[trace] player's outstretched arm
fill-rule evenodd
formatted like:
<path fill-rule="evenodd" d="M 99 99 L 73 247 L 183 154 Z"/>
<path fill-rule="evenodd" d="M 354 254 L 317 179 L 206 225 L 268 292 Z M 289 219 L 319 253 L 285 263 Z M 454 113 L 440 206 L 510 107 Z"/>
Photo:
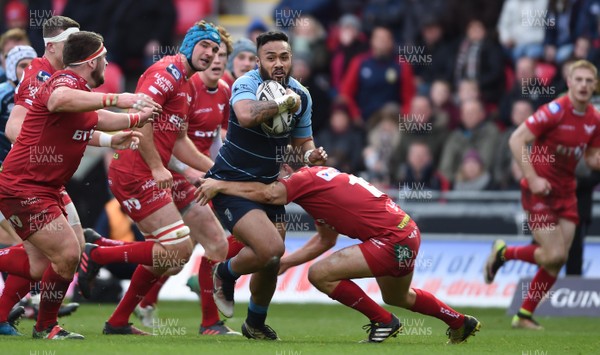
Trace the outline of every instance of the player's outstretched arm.
<path fill-rule="evenodd" d="M 152 122 L 155 114 L 154 109 L 150 107 L 145 107 L 137 113 L 117 113 L 106 110 L 98 110 L 98 120 L 97 129 L 101 131 L 116 131 L 131 128 L 144 126 L 148 122 Z"/>
<path fill-rule="evenodd" d="M 127 93 L 119 94 L 107 94 L 83 91 L 62 86 L 55 89 L 51 93 L 47 103 L 47 107 L 50 112 L 86 112 L 98 110 L 107 107 L 115 107 L 125 109 L 132 109 L 141 110 L 144 108 L 149 107 L 158 112 L 162 111 L 162 107 L 145 94 L 131 94 Z"/>
<path fill-rule="evenodd" d="M 532 165 L 527 146 L 530 143 L 535 139 L 535 135 L 531 131 L 526 125 L 525 123 L 522 123 L 512 134 L 509 140 L 509 144 L 513 157 L 520 165 L 523 172 L 523 176 L 527 179 L 531 193 L 538 195 L 545 195 L 549 194 L 551 190 L 551 186 L 547 179 L 538 176 Z"/>
<path fill-rule="evenodd" d="M 277 205 L 285 205 L 287 202 L 287 190 L 282 184 L 276 181 L 268 185 L 258 182 L 245 182 L 217 180 L 208 178 L 210 179 L 200 179 L 200 186 L 196 191 L 196 201 L 203 205 L 207 204 L 213 197 L 219 193 L 236 196 L 244 198 L 261 203 Z"/>
<path fill-rule="evenodd" d="M 88 145 L 99 147 L 106 147 L 111 148 L 117 150 L 129 149 L 136 150 L 139 145 L 139 140 L 142 135 L 140 132 L 134 131 L 124 131 L 118 132 L 114 134 L 110 134 L 103 132 L 98 131 L 94 131 L 92 137 L 88 143 Z"/>
<path fill-rule="evenodd" d="M 323 225 L 317 225 L 317 233 L 302 247 L 293 253 L 285 256 L 280 260 L 280 265 L 279 274 L 281 274 L 291 267 L 297 266 L 314 259 L 333 247 L 337 241 L 338 233 L 335 231 Z"/>
<path fill-rule="evenodd" d="M 15 105 L 10 113 L 9 118 L 6 124 L 5 130 L 5 134 L 8 139 L 13 143 L 15 142 L 17 138 L 20 133 L 23 122 L 27 112 L 27 108 L 21 105 Z"/>

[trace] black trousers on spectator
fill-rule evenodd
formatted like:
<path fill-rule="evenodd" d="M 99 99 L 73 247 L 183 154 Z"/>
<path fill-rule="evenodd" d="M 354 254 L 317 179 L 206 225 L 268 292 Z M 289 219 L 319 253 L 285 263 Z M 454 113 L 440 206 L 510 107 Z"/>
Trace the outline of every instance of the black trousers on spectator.
<path fill-rule="evenodd" d="M 583 251 L 584 239 L 588 232 L 591 220 L 593 201 L 593 191 L 596 185 L 600 183 L 600 172 L 596 171 L 592 171 L 589 177 L 577 178 L 577 186 L 576 193 L 578 201 L 578 211 L 580 221 L 576 228 L 574 239 L 570 249 L 566 266 L 566 275 L 582 275 L 583 255 Z"/>

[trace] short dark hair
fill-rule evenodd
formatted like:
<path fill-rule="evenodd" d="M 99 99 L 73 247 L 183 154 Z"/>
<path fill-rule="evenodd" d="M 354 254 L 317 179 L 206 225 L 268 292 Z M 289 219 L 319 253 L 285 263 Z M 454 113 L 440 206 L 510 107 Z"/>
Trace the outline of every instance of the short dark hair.
<path fill-rule="evenodd" d="M 267 32 L 264 32 L 257 36 L 256 40 L 257 46 L 257 53 L 262 46 L 269 42 L 274 41 L 283 41 L 287 43 L 289 43 L 289 41 L 288 37 L 284 32 L 276 31 L 271 31 Z"/>
<path fill-rule="evenodd" d="M 73 27 L 80 29 L 80 24 L 74 20 L 68 17 L 62 16 L 54 16 L 44 21 L 43 26 L 43 38 L 53 37 L 57 35 L 67 29 Z"/>
<path fill-rule="evenodd" d="M 63 61 L 66 66 L 84 60 L 98 50 L 104 41 L 103 37 L 97 33 L 84 31 L 83 31 L 70 34 L 65 44 L 63 50 Z"/>

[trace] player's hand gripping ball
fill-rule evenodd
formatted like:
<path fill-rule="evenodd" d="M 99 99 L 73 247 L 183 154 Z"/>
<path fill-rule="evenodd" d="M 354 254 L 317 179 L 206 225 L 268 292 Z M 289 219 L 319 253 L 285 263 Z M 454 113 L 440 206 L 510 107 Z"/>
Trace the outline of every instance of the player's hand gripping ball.
<path fill-rule="evenodd" d="M 261 128 L 267 135 L 274 136 L 279 136 L 288 133 L 291 129 L 291 125 L 293 118 L 293 113 L 288 110 L 284 111 L 284 112 L 277 114 L 272 118 L 267 120 L 261 124 Z M 256 95 L 257 100 L 264 101 L 268 101 L 277 99 L 286 95 L 286 90 L 282 85 L 275 81 L 271 80 L 266 80 L 258 88 Z"/>

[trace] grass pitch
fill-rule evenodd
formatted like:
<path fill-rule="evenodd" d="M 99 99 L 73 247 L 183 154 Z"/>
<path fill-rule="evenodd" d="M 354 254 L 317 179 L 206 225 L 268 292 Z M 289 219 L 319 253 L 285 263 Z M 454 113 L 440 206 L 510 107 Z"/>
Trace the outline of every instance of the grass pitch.
<path fill-rule="evenodd" d="M 275 329 L 282 341 L 278 342 L 257 341 L 239 337 L 198 336 L 200 313 L 198 304 L 191 302 L 160 302 L 160 328 L 154 329 L 155 337 L 127 336 L 106 336 L 101 334 L 102 326 L 116 305 L 82 305 L 74 315 L 60 319 L 60 323 L 69 330 L 81 333 L 87 338 L 83 341 L 56 341 L 32 340 L 31 335 L 33 320 L 22 320 L 18 328 L 25 335 L 21 337 L 0 337 L 0 354 L 58 355 L 77 354 L 89 355 L 96 354 L 110 355 L 115 354 L 167 354 L 171 355 L 188 354 L 245 354 L 299 355 L 318 354 L 429 354 L 525 354 L 529 355 L 556 354 L 600 354 L 599 318 L 538 318 L 546 330 L 539 332 L 510 329 L 510 317 L 506 316 L 504 309 L 459 308 L 458 310 L 477 317 L 483 324 L 480 332 L 465 344 L 450 346 L 446 345 L 445 324 L 436 319 L 396 308 L 390 308 L 405 324 L 404 334 L 380 344 L 357 344 L 359 340 L 366 338 L 366 333 L 360 327 L 368 321 L 362 314 L 340 305 L 300 305 L 276 304 L 271 306 L 267 323 Z M 235 317 L 227 321 L 228 325 L 238 332 L 245 317 L 246 305 L 237 304 Z M 131 317 L 138 327 L 139 322 Z M 141 327 L 147 331 L 153 330 Z"/>

